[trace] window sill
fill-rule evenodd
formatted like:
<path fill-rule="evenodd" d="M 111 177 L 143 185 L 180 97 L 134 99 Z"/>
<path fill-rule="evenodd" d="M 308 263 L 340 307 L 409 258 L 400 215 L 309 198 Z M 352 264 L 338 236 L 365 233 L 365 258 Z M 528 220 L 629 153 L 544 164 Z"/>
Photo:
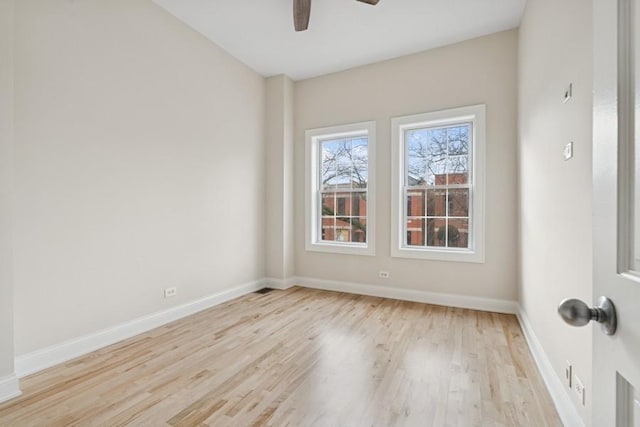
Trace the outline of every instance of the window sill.
<path fill-rule="evenodd" d="M 343 254 L 354 255 L 375 256 L 375 250 L 371 244 L 367 245 L 362 245 L 331 243 L 307 243 L 305 248 L 307 251 L 328 253 Z"/>
<path fill-rule="evenodd" d="M 484 252 L 476 250 L 452 249 L 436 249 L 410 248 L 404 247 L 402 248 L 392 248 L 391 252 L 391 256 L 397 258 L 417 259 L 438 261 L 453 262 L 484 263 Z"/>

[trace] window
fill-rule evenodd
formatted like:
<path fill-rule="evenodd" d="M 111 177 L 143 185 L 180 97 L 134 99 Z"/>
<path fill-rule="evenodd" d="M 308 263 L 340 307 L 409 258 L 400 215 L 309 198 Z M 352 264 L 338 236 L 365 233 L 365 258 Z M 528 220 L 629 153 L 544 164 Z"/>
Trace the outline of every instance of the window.
<path fill-rule="evenodd" d="M 450 261 L 484 262 L 484 172 L 485 142 L 485 105 L 480 105 L 392 119 L 393 144 L 392 221 L 392 257 L 419 258 Z"/>
<path fill-rule="evenodd" d="M 375 210 L 374 173 L 375 121 L 357 124 L 310 130 L 306 134 L 306 250 L 367 255 L 374 255 L 374 229 L 373 214 Z"/>

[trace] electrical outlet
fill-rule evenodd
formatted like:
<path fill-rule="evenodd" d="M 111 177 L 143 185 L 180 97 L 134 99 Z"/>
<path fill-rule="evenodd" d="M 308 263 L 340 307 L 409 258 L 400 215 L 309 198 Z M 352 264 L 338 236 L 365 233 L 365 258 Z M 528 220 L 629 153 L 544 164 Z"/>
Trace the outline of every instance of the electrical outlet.
<path fill-rule="evenodd" d="M 171 297 L 176 296 L 177 292 L 177 289 L 174 287 L 170 288 L 166 288 L 164 291 L 164 297 L 167 298 Z"/>
<path fill-rule="evenodd" d="M 566 385 L 570 388 L 572 388 L 572 375 L 573 377 L 572 370 L 572 366 L 570 362 L 566 360 L 565 373 L 565 381 Z"/>
<path fill-rule="evenodd" d="M 379 272 L 379 276 L 380 278 L 384 278 L 386 279 L 390 277 L 390 273 L 386 271 L 381 271 Z"/>
<path fill-rule="evenodd" d="M 584 407 L 585 403 L 585 389 L 582 383 L 578 377 L 574 375 L 573 380 L 573 389 L 576 393 L 579 399 L 580 402 Z"/>

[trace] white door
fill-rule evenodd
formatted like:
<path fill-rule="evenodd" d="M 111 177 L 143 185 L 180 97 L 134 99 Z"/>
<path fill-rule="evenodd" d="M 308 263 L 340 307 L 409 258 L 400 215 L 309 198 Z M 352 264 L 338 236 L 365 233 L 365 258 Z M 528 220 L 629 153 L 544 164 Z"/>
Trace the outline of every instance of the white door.
<path fill-rule="evenodd" d="M 599 325 L 594 325 L 593 350 L 593 427 L 640 427 L 640 306 L 640 0 L 594 0 L 594 149 L 593 153 L 594 203 L 594 304 L 601 295 L 610 298 L 615 306 L 618 320 L 617 331 L 611 336 L 603 334 Z"/>

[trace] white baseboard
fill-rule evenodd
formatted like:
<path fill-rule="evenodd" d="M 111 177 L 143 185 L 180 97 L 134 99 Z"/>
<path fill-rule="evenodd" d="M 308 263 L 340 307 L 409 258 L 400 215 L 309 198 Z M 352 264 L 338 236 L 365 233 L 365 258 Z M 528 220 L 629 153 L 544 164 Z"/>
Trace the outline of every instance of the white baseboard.
<path fill-rule="evenodd" d="M 513 301 L 460 295 L 437 293 L 410 289 L 396 288 L 364 284 L 319 279 L 307 277 L 295 277 L 290 279 L 292 284 L 310 288 L 379 297 L 438 305 L 494 312 L 513 314 L 517 313 L 517 303 Z"/>
<path fill-rule="evenodd" d="M 5 377 L 0 378 L 0 403 L 10 400 L 21 395 L 18 378 L 14 375 L 10 375 Z"/>
<path fill-rule="evenodd" d="M 210 295 L 203 298 L 142 317 L 99 331 L 16 357 L 15 362 L 16 375 L 20 378 L 64 362 L 153 329 L 203 310 L 255 291 L 261 289 L 265 286 L 265 280 L 261 279 Z"/>
<path fill-rule="evenodd" d="M 560 378 L 556 373 L 548 357 L 536 335 L 528 318 L 522 308 L 518 307 L 517 316 L 524 333 L 525 338 L 528 344 L 538 368 L 562 421 L 565 426 L 572 427 L 584 427 L 584 423 L 581 418 L 576 408 L 568 394 Z"/>
<path fill-rule="evenodd" d="M 292 287 L 296 284 L 296 278 L 292 277 L 287 279 L 281 279 L 268 277 L 264 279 L 264 285 L 269 288 L 281 290 L 286 290 Z"/>

